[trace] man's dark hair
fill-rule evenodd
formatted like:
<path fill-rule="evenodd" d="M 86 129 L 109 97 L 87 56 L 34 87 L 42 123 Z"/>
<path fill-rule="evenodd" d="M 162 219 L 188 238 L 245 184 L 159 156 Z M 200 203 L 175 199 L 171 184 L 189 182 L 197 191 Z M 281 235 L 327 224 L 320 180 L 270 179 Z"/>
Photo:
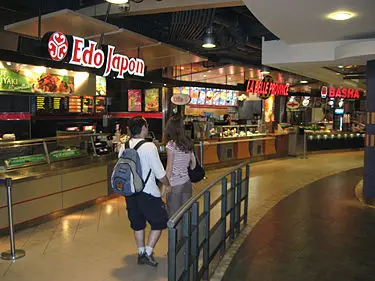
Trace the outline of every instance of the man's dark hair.
<path fill-rule="evenodd" d="M 137 116 L 138 117 L 131 118 L 129 121 L 129 128 L 132 136 L 138 135 L 141 133 L 143 125 L 147 127 L 147 122 L 143 117 Z"/>

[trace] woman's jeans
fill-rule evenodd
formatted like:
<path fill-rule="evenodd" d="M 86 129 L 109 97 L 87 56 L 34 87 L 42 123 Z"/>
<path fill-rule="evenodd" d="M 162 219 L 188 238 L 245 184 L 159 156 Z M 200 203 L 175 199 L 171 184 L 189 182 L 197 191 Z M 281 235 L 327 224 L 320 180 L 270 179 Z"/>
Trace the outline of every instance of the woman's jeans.
<path fill-rule="evenodd" d="M 173 186 L 171 187 L 171 191 L 166 195 L 167 203 L 167 208 L 169 217 L 172 217 L 180 208 L 180 207 L 192 197 L 192 183 L 189 181 L 181 185 Z M 182 236 L 181 228 L 182 224 L 182 220 L 178 223 L 177 228 L 177 234 L 178 240 L 180 240 Z"/>

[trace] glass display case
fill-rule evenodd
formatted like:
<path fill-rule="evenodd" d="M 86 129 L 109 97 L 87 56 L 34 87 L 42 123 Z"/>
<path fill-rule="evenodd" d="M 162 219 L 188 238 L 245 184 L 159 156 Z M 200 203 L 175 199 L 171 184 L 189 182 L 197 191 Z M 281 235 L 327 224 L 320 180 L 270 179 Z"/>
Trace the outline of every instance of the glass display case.
<path fill-rule="evenodd" d="M 221 138 L 230 138 L 249 137 L 257 137 L 266 136 L 266 133 L 263 133 L 259 125 L 221 125 L 219 126 L 215 126 L 214 128 L 216 132 L 216 135 Z"/>
<path fill-rule="evenodd" d="M 0 170 L 9 170 L 43 164 L 51 164 L 60 161 L 78 158 L 96 156 L 110 153 L 112 149 L 107 141 L 107 136 L 102 134 L 76 134 L 72 136 L 61 136 L 57 137 L 20 141 L 0 142 Z"/>

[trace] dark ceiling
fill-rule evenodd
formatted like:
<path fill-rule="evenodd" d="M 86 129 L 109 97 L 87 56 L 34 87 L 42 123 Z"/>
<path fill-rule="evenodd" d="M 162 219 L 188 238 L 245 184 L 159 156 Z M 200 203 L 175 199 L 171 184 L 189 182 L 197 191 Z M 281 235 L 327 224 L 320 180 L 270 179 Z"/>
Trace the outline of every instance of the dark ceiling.
<path fill-rule="evenodd" d="M 261 44 L 263 35 L 266 40 L 278 39 L 274 35 L 265 28 L 251 13 L 245 6 L 238 7 L 188 11 L 138 16 L 123 16 L 111 17 L 108 21 L 116 25 L 181 48 L 208 58 L 209 60 L 220 64 L 242 64 L 252 66 L 259 66 L 261 63 Z M 201 47 L 203 38 L 207 30 L 212 25 L 217 47 L 214 49 L 205 49 Z"/>
<path fill-rule="evenodd" d="M 261 65 L 261 43 L 263 35 L 266 40 L 276 39 L 251 13 L 244 5 L 239 7 L 187 11 L 159 14 L 135 16 L 127 16 L 126 13 L 109 17 L 108 21 L 113 24 L 136 32 L 157 40 L 176 46 L 207 58 L 216 65 L 237 64 L 256 66 Z M 95 4 L 103 3 L 104 0 L 15 0 L 0 0 L 0 26 L 37 16 L 40 10 L 44 14 L 66 8 L 74 10 Z M 215 49 L 207 50 L 201 47 L 203 37 L 210 26 L 212 26 L 217 46 Z M 130 5 L 137 5 L 135 2 Z"/>

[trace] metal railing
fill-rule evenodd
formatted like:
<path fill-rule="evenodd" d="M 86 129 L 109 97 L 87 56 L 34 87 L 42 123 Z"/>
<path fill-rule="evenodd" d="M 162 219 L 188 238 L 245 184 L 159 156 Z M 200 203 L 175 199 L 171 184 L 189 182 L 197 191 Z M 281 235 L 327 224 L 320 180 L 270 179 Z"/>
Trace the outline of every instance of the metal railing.
<path fill-rule="evenodd" d="M 239 234 L 241 230 L 241 225 L 247 225 L 250 167 L 249 162 L 245 162 L 230 171 L 220 178 L 215 181 L 185 203 L 176 214 L 171 217 L 168 223 L 168 281 L 189 281 L 208 280 L 218 262 L 228 248 L 230 244 Z M 199 208 L 202 203 L 204 208 Z M 245 170 L 245 177 L 242 176 Z"/>

